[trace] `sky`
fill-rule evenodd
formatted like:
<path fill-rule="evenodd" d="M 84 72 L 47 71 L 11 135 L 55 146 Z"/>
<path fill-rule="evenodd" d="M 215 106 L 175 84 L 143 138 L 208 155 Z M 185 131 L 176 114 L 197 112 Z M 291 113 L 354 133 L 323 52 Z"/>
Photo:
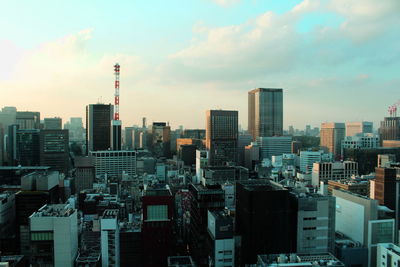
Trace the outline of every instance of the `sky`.
<path fill-rule="evenodd" d="M 388 114 L 388 106 L 400 100 L 400 0 L 203 0 L 121 0 L 117 1 L 99 0 L 38 0 L 0 1 L 0 107 L 16 106 L 18 110 L 41 111 L 41 117 L 62 117 L 64 123 L 71 117 L 85 117 L 85 106 L 89 104 L 113 102 L 114 94 L 113 64 L 117 62 L 121 65 L 120 100 L 120 117 L 124 126 L 140 125 L 142 116 L 149 121 L 167 121 L 174 128 L 182 124 L 186 128 L 205 128 L 205 111 L 209 109 L 239 110 L 239 122 L 243 128 L 247 128 L 247 91 L 259 87 L 284 89 L 284 126 L 292 125 L 303 130 L 306 124 L 318 127 L 321 122 L 332 121 L 340 122 L 365 120 L 374 122 L 376 127 L 379 121 Z"/>

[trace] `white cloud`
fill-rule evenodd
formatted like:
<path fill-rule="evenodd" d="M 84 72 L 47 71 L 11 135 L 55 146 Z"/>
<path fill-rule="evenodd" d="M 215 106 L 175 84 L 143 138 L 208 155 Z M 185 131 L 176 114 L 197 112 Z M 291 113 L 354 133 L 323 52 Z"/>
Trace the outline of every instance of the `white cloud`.
<path fill-rule="evenodd" d="M 233 5 L 238 3 L 242 0 L 211 0 L 215 3 L 221 6 L 228 7 L 233 6 Z"/>

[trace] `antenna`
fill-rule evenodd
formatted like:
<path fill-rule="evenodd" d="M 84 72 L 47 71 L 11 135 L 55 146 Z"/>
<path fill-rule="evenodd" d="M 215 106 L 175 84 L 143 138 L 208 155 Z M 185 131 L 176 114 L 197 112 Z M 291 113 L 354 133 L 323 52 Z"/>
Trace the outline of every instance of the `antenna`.
<path fill-rule="evenodd" d="M 114 66 L 115 84 L 115 103 L 114 120 L 119 120 L 119 84 L 120 70 L 120 66 L 117 62 Z"/>

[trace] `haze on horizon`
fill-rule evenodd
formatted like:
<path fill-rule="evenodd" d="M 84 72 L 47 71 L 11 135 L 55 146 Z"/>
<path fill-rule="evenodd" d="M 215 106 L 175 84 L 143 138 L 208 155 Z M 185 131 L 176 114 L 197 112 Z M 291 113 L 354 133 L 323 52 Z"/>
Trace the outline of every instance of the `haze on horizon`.
<path fill-rule="evenodd" d="M 121 1 L 56 1 L 44 0 L 39 6 L 36 1 L 3 1 L 0 19 L 0 87 L 1 91 L 0 106 L 16 106 L 18 110 L 41 111 L 41 118 L 59 116 L 65 122 L 71 117 L 85 117 L 85 105 L 99 102 L 113 103 L 113 64 L 118 61 L 121 66 L 121 119 L 125 127 L 140 123 L 143 116 L 149 121 L 168 121 L 173 127 L 204 128 L 206 109 L 227 109 L 239 111 L 239 121 L 243 128 L 247 128 L 247 91 L 259 87 L 284 88 L 284 126 L 293 125 L 297 128 L 304 128 L 305 124 L 319 127 L 323 121 L 373 121 L 376 129 L 380 120 L 387 115 L 387 107 L 400 99 L 400 0 L 289 0 L 283 1 L 261 0 Z"/>

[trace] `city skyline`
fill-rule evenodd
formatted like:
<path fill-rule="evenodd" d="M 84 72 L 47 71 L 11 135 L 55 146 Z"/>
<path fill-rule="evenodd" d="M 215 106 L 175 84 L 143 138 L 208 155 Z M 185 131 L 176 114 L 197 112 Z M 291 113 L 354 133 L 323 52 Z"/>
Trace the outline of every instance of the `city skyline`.
<path fill-rule="evenodd" d="M 314 0 L 275 2 L 271 1 L 199 0 L 182 3 L 178 1 L 168 1 L 168 13 L 164 11 L 167 4 L 161 1 L 150 4 L 140 1 L 113 3 L 65 2 L 36 4 L 32 2 L 24 5 L 10 2 L 4 5 L 1 23 L 14 22 L 0 29 L 0 56 L 5 60 L 0 68 L 1 106 L 15 106 L 20 110 L 40 111 L 42 118 L 60 116 L 65 123 L 70 117 L 84 117 L 86 104 L 113 103 L 114 88 L 112 67 L 115 62 L 121 63 L 121 119 L 124 127 L 140 123 L 142 117 L 147 117 L 149 121 L 169 121 L 173 128 L 183 125 L 187 128 L 205 128 L 204 113 L 210 109 L 238 110 L 240 127 L 247 129 L 247 92 L 258 87 L 284 88 L 284 129 L 291 125 L 301 129 L 306 123 L 318 128 L 323 121 L 372 121 L 377 128 L 382 117 L 388 116 L 387 107 L 397 100 L 394 96 L 400 83 L 396 71 L 399 67 L 398 50 L 400 22 L 398 1 L 346 1 L 340 0 L 320 1 Z M 63 9 L 63 16 L 57 16 L 58 9 Z M 14 20 L 16 13 L 22 19 Z"/>

